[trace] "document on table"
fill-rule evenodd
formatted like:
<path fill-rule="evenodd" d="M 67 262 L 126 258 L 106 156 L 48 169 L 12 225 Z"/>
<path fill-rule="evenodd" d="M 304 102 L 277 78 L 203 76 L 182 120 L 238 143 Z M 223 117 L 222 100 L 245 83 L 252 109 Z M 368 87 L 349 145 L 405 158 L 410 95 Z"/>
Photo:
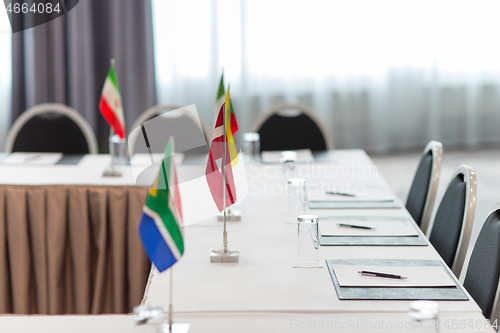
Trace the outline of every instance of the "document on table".
<path fill-rule="evenodd" d="M 337 184 L 325 185 L 313 185 L 308 185 L 308 197 L 310 201 L 331 202 L 342 202 L 346 201 L 353 202 L 363 201 L 378 202 L 383 202 L 394 201 L 393 195 L 387 187 L 382 185 L 364 185 L 362 184 L 345 186 Z"/>
<path fill-rule="evenodd" d="M 12 165 L 53 165 L 59 161 L 63 157 L 63 153 L 31 153 L 15 152 L 6 157 L 2 162 L 3 164 Z"/>
<path fill-rule="evenodd" d="M 404 288 L 413 287 L 449 287 L 456 286 L 455 282 L 445 270 L 442 266 L 378 266 L 356 265 L 341 265 L 333 264 L 332 267 L 339 283 L 340 287 L 400 287 Z M 408 279 L 400 279 L 366 276 L 361 275 L 358 271 L 368 271 L 405 276 Z"/>
<path fill-rule="evenodd" d="M 418 236 L 418 233 L 411 221 L 405 218 L 401 218 L 400 220 L 357 220 L 353 219 L 347 220 L 321 220 L 320 218 L 319 226 L 322 236 L 349 236 L 378 237 L 393 236 L 397 237 L 412 236 Z M 371 229 L 342 226 L 338 225 L 340 224 L 359 226 L 373 228 Z"/>
<path fill-rule="evenodd" d="M 281 151 L 263 151 L 261 154 L 261 158 L 263 163 L 280 163 L 281 155 Z M 313 162 L 314 160 L 312 153 L 310 149 L 304 149 L 300 150 L 295 150 L 293 151 L 297 153 L 295 161 L 300 163 Z"/>

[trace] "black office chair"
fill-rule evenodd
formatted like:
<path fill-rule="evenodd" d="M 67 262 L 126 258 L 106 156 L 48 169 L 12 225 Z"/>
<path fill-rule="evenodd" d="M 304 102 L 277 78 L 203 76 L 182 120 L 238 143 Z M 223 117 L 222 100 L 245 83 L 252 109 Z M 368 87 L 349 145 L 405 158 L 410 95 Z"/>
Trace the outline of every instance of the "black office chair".
<path fill-rule="evenodd" d="M 412 184 L 409 193 L 406 204 L 406 208 L 414 220 L 420 227 L 424 234 L 426 233 L 431 216 L 439 181 L 442 159 L 442 143 L 435 141 L 430 141 L 427 145 L 424 150 Z"/>
<path fill-rule="evenodd" d="M 5 152 L 9 153 L 14 152 L 60 152 L 66 154 L 98 154 L 97 142 L 93 130 L 85 119 L 75 110 L 65 105 L 56 103 L 46 103 L 37 105 L 23 112 L 16 120 L 12 126 L 7 137 L 5 147 Z"/>
<path fill-rule="evenodd" d="M 498 307 L 499 296 L 500 260 L 500 202 L 494 206 L 492 213 L 487 218 L 482 227 L 471 255 L 465 275 L 464 286 L 482 310 L 484 316 L 492 321 L 499 318 L 500 307 Z"/>
<path fill-rule="evenodd" d="M 446 264 L 450 267 L 454 274 L 458 277 L 463 266 L 470 238 L 474 216 L 476 203 L 476 175 L 470 166 L 461 165 L 454 173 L 443 197 L 436 213 L 430 234 L 429 240 L 440 255 Z"/>
<path fill-rule="evenodd" d="M 134 123 L 130 132 L 128 144 L 130 156 L 139 153 L 145 154 L 149 153 L 142 131 L 141 125 L 143 125 L 147 135 L 150 147 L 152 153 L 163 153 L 167 143 L 171 136 L 175 139 L 176 152 L 190 154 L 201 154 L 209 152 L 207 144 L 211 142 L 211 134 L 208 130 L 202 119 L 198 117 L 196 110 L 193 105 L 184 107 L 176 105 L 155 105 L 142 113 Z"/>
<path fill-rule="evenodd" d="M 260 145 L 261 151 L 279 151 L 288 150 L 309 149 L 313 151 L 321 151 L 333 149 L 333 144 L 331 138 L 322 122 L 317 117 L 312 110 L 307 107 L 302 105 L 286 104 L 282 104 L 274 107 L 269 110 L 261 116 L 254 126 L 252 132 L 257 132 L 260 136 Z"/>

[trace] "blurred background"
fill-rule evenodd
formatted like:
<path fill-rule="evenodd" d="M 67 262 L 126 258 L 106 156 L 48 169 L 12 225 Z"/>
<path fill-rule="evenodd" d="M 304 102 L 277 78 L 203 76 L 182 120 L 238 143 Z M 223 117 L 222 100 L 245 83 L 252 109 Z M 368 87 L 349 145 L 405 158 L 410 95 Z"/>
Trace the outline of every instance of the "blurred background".
<path fill-rule="evenodd" d="M 68 14 L 40 26 L 12 34 L 6 12 L 0 16 L 0 143 L 2 148 L 10 125 L 24 110 L 39 103 L 56 102 L 71 106 L 83 115 L 97 134 L 100 153 L 106 153 L 109 127 L 98 111 L 98 102 L 111 58 L 116 58 L 116 68 L 123 101 L 127 131 L 142 112 L 155 104 L 195 104 L 202 119 L 212 128 L 219 80 L 222 72 L 230 87 L 240 129 L 235 138 L 238 144 L 242 134 L 251 130 L 258 117 L 271 107 L 280 103 L 300 103 L 311 108 L 330 132 L 336 149 L 353 148 L 365 149 L 373 157 L 381 172 L 404 202 L 423 148 L 429 140 L 439 140 L 444 146 L 443 173 L 437 197 L 439 201 L 454 169 L 461 163 L 468 163 L 478 170 L 478 205 L 472 243 L 490 209 L 497 199 L 495 190 L 499 184 L 495 176 L 500 156 L 497 149 L 500 145 L 500 48 L 498 41 L 500 1 L 415 1 L 377 0 L 327 1 L 195 0 L 181 1 L 159 0 L 82 0 Z"/>
<path fill-rule="evenodd" d="M 24 110 L 39 103 L 57 102 L 69 105 L 84 115 L 100 139 L 101 153 L 106 150 L 107 125 L 98 112 L 98 101 L 111 56 L 117 59 L 117 72 L 123 100 L 127 128 L 148 107 L 159 103 L 195 104 L 204 121 L 211 126 L 214 120 L 214 106 L 220 75 L 224 68 L 225 81 L 230 83 L 233 100 L 242 133 L 249 131 L 258 116 L 277 103 L 300 103 L 312 108 L 330 131 L 336 148 L 361 148 L 376 154 L 420 151 L 431 138 L 443 142 L 445 149 L 474 149 L 500 146 L 500 47 L 497 41 L 500 25 L 497 15 L 500 5 L 499 1 L 396 1 L 388 0 L 320 1 L 255 1 L 83 0 L 68 14 L 41 26 L 12 34 L 6 13 L 0 16 L 0 147 L 10 125 Z"/>

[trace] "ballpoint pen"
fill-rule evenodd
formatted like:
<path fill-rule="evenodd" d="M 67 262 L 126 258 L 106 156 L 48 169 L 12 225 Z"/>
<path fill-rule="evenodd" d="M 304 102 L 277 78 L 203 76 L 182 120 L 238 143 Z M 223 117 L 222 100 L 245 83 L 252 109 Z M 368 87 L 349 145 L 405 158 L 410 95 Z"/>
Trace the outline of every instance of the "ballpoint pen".
<path fill-rule="evenodd" d="M 385 278 L 400 279 L 407 279 L 407 277 L 399 275 L 394 274 L 377 272 L 370 271 L 366 271 L 362 270 L 364 271 L 358 271 L 358 273 L 364 276 L 381 277 Z"/>
<path fill-rule="evenodd" d="M 341 227 L 346 227 L 362 229 L 374 229 L 376 228 L 366 226 L 356 225 L 340 223 L 336 224 Z"/>
<path fill-rule="evenodd" d="M 355 197 L 357 195 L 353 194 L 340 192 L 329 191 L 326 191 L 326 194 L 334 195 L 345 196 L 351 197 Z"/>

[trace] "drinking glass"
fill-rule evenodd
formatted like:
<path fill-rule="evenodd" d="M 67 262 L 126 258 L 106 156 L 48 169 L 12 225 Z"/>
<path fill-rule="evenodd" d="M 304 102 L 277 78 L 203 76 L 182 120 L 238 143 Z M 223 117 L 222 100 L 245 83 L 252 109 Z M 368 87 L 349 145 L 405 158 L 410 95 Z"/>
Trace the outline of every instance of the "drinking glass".
<path fill-rule="evenodd" d="M 285 215 L 285 222 L 291 223 L 295 223 L 297 220 L 297 216 L 305 213 L 306 209 L 305 184 L 305 179 L 299 178 L 290 178 L 287 182 L 286 188 L 287 200 L 287 205 Z"/>
<path fill-rule="evenodd" d="M 413 332 L 431 333 L 435 333 L 439 332 L 439 323 L 438 319 L 439 315 L 439 307 L 437 302 L 431 301 L 425 301 L 414 301 L 410 303 L 410 308 L 409 315 L 413 320 L 412 324 Z"/>
<path fill-rule="evenodd" d="M 293 267 L 300 268 L 317 268 L 322 267 L 319 258 L 319 229 L 318 224 L 319 218 L 315 215 L 301 215 L 297 217 L 298 237 L 296 260 L 293 263 Z"/>
<path fill-rule="evenodd" d="M 118 165 L 125 165 L 129 164 L 129 161 L 127 153 L 127 142 L 126 138 L 121 139 L 118 135 L 117 136 L 116 134 L 109 137 L 109 146 L 110 154 L 114 154 L 115 160 L 115 164 Z"/>
<path fill-rule="evenodd" d="M 242 149 L 244 154 L 250 157 L 255 161 L 260 161 L 260 135 L 257 133 L 253 133 L 249 132 L 251 133 L 244 133 L 242 136 Z"/>

